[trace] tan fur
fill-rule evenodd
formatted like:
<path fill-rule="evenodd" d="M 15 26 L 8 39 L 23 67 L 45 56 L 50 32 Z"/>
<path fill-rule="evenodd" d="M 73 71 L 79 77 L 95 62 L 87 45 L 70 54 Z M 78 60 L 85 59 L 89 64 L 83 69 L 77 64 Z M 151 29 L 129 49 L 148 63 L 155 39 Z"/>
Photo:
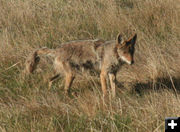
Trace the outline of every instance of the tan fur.
<path fill-rule="evenodd" d="M 134 47 L 136 40 L 137 36 L 136 34 L 132 37 L 126 41 L 123 41 L 122 36 L 119 34 L 116 41 L 106 41 L 99 39 L 94 40 L 90 40 L 72 41 L 67 43 L 61 44 L 62 45 L 55 49 L 42 48 L 35 51 L 29 56 L 26 62 L 26 66 L 25 70 L 27 74 L 31 73 L 35 70 L 40 59 L 40 55 L 50 55 L 54 57 L 54 66 L 56 73 L 51 79 L 50 77 L 50 85 L 48 86 L 51 86 L 52 82 L 61 75 L 65 75 L 65 92 L 67 93 L 69 90 L 72 84 L 76 74 L 78 72 L 86 70 L 92 70 L 100 73 L 101 84 L 103 93 L 104 97 L 105 96 L 107 92 L 107 84 L 106 80 L 107 76 L 109 77 L 112 90 L 112 96 L 115 97 L 115 88 L 116 74 L 119 68 L 126 62 L 130 64 L 133 64 Z"/>

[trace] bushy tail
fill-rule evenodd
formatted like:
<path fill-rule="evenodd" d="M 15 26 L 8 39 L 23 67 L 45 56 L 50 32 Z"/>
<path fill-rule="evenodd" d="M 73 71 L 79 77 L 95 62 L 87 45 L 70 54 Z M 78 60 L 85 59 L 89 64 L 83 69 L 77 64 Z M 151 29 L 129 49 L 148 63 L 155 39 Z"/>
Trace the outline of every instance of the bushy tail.
<path fill-rule="evenodd" d="M 33 72 L 36 68 L 40 60 L 40 55 L 46 55 L 55 56 L 55 50 L 54 49 L 50 49 L 45 47 L 44 48 L 38 49 L 31 54 L 27 59 L 25 63 L 25 73 L 28 74 L 33 73 Z"/>

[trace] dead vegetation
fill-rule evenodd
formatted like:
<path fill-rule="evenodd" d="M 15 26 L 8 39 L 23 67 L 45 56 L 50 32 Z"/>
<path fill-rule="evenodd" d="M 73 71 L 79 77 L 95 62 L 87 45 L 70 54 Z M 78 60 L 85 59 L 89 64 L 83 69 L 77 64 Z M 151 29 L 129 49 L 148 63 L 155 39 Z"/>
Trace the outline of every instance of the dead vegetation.
<path fill-rule="evenodd" d="M 13 0 L 9 1 L 5 0 L 0 0 L 0 131 L 92 131 L 135 131 L 139 132 L 150 131 L 164 131 L 164 121 L 165 117 L 179 116 L 180 67 L 180 18 L 180 2 L 177 0 L 116 0 L 111 1 L 107 0 L 91 0 L 87 1 L 79 0 L 74 1 L 72 0 L 37 0 L 39 1 L 31 0 Z M 52 68 L 51 59 L 42 59 L 38 68 L 39 70 L 30 76 L 23 76 L 23 72 L 25 59 L 29 53 L 40 47 L 44 47 L 55 48 L 63 42 L 80 39 L 90 39 L 101 38 L 107 40 L 115 39 L 116 35 L 120 32 L 127 37 L 135 31 L 137 32 L 138 36 L 135 55 L 135 64 L 132 66 L 125 66 L 118 72 L 118 83 L 117 96 L 115 100 L 107 99 L 105 107 L 103 106 L 102 93 L 98 77 L 90 76 L 79 76 L 75 81 L 72 91 L 76 96 L 68 98 L 63 97 L 63 84 L 61 78 L 53 85 L 51 90 L 48 90 L 47 80 L 51 75 Z"/>

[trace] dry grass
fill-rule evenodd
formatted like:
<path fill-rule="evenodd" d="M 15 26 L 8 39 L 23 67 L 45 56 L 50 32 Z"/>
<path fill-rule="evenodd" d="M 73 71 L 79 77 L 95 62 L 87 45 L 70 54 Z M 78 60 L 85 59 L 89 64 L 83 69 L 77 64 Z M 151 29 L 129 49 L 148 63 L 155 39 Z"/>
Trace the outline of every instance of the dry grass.
<path fill-rule="evenodd" d="M 0 131 L 4 132 L 15 131 L 23 132 L 26 131 L 122 131 L 135 132 L 153 131 L 155 132 L 164 131 L 164 121 L 165 117 L 179 116 L 180 90 L 180 7 L 180 0 L 91 0 L 87 1 L 83 0 L 25 0 L 0 0 Z M 57 47 L 60 43 L 72 40 L 81 39 L 85 39 L 102 38 L 106 40 L 114 39 L 119 31 L 126 37 L 130 36 L 133 32 L 137 32 L 138 36 L 135 57 L 135 64 L 132 66 L 125 66 L 118 72 L 118 80 L 117 97 L 112 100 L 109 96 L 104 106 L 101 93 L 99 78 L 86 76 L 77 78 L 73 86 L 72 91 L 76 93 L 77 97 L 67 98 L 63 96 L 63 81 L 59 80 L 53 85 L 51 90 L 48 90 L 47 81 L 51 74 L 52 68 L 51 61 L 42 60 L 39 67 L 39 71 L 28 77 L 23 77 L 23 70 L 25 59 L 30 52 L 36 48 L 44 46 L 51 48 Z"/>

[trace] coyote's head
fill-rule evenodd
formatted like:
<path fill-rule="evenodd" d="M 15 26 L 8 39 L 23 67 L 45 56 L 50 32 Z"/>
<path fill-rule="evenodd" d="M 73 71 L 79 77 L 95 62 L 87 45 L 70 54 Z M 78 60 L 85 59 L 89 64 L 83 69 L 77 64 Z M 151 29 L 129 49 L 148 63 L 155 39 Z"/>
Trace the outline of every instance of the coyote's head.
<path fill-rule="evenodd" d="M 117 53 L 120 59 L 125 62 L 131 65 L 132 64 L 134 63 L 134 59 L 133 56 L 135 51 L 135 47 L 134 47 L 136 42 L 137 34 L 134 35 L 127 40 L 123 41 L 122 36 L 120 33 L 117 37 L 116 47 L 117 49 Z"/>

